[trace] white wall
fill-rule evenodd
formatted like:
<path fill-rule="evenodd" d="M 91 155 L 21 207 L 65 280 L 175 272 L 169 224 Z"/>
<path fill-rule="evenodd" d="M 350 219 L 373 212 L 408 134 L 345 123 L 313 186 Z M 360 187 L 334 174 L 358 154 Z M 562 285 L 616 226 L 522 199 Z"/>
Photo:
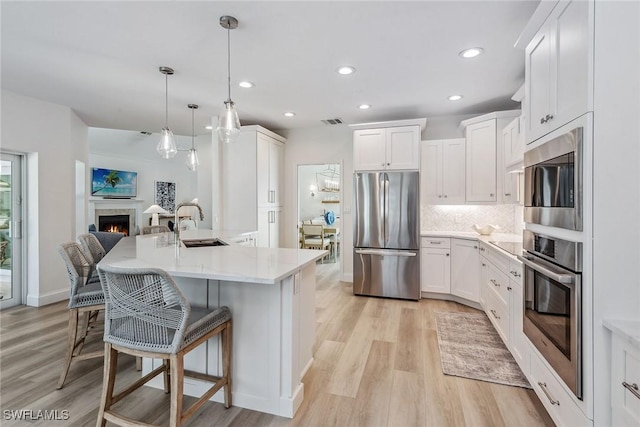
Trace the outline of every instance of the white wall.
<path fill-rule="evenodd" d="M 281 247 L 296 248 L 298 243 L 297 218 L 297 177 L 298 165 L 307 164 L 336 163 L 341 165 L 342 212 L 341 231 L 341 264 L 342 280 L 352 281 L 353 267 L 352 219 L 351 215 L 352 201 L 352 189 L 351 178 L 353 174 L 352 130 L 346 126 L 342 125 L 332 126 L 326 125 L 315 128 L 274 131 L 288 139 L 285 145 L 284 175 L 285 189 L 285 200 L 282 221 Z"/>
<path fill-rule="evenodd" d="M 69 284 L 65 266 L 55 249 L 59 243 L 75 239 L 76 223 L 76 202 L 75 179 L 76 161 L 87 162 L 87 128 L 70 108 L 45 102 L 2 90 L 1 128 L 2 149 L 26 154 L 27 160 L 26 184 L 27 190 L 26 270 L 25 281 L 27 289 L 27 304 L 37 306 L 43 305 L 68 298 Z"/>

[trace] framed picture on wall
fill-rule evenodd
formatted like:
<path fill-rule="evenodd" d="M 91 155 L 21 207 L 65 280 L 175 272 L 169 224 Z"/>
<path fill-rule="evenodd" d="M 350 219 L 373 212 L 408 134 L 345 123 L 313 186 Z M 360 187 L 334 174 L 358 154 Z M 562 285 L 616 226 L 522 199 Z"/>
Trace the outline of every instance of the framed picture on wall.
<path fill-rule="evenodd" d="M 175 210 L 175 202 L 176 184 L 172 182 L 155 181 L 155 203 L 172 214 Z"/>

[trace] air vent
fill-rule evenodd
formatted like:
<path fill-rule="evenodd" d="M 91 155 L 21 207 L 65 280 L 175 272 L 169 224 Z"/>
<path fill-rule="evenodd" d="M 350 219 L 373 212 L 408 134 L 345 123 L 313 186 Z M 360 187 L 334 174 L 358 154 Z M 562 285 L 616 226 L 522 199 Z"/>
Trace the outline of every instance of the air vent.
<path fill-rule="evenodd" d="M 335 119 L 331 119 L 321 120 L 321 122 L 327 125 L 336 125 L 343 124 L 343 123 L 342 119 L 338 118 L 333 118 Z"/>
<path fill-rule="evenodd" d="M 152 133 L 150 132 L 145 131 L 141 131 L 140 134 L 147 136 L 152 135 Z"/>

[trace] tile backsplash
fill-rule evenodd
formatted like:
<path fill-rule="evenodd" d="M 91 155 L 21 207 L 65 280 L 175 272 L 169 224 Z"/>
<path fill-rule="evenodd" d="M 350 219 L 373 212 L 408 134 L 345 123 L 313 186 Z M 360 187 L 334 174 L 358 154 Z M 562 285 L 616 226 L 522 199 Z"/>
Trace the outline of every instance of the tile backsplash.
<path fill-rule="evenodd" d="M 499 232 L 521 234 L 523 226 L 522 221 L 522 207 L 515 205 L 421 205 L 421 231 L 473 231 L 471 226 L 475 224 L 482 225 L 490 224 L 500 226 Z"/>

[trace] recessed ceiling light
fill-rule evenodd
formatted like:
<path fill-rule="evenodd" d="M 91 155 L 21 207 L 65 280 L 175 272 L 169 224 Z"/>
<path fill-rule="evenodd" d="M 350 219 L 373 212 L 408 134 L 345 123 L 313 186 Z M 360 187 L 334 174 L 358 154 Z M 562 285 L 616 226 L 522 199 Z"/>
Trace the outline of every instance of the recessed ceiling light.
<path fill-rule="evenodd" d="M 289 117 L 294 117 L 295 115 L 295 113 L 293 112 L 286 112 L 285 111 L 284 116 Z"/>
<path fill-rule="evenodd" d="M 249 81 L 242 81 L 238 83 L 239 86 L 243 88 L 251 88 L 255 86 L 253 82 Z"/>
<path fill-rule="evenodd" d="M 362 104 L 358 106 L 359 109 L 364 110 L 371 108 L 371 105 L 369 104 Z"/>
<path fill-rule="evenodd" d="M 208 130 L 212 130 L 213 128 L 213 126 L 211 125 L 207 125 L 203 127 Z"/>
<path fill-rule="evenodd" d="M 464 97 L 461 95 L 452 95 L 447 98 L 451 101 L 456 101 L 461 99 Z"/>
<path fill-rule="evenodd" d="M 477 56 L 483 53 L 484 52 L 482 48 L 478 47 L 476 47 L 472 48 L 466 49 L 460 52 L 459 55 L 460 56 L 464 58 L 472 58 Z"/>
<path fill-rule="evenodd" d="M 337 69 L 337 72 L 342 75 L 348 75 L 352 74 L 356 71 L 354 67 L 350 66 L 342 66 Z"/>

